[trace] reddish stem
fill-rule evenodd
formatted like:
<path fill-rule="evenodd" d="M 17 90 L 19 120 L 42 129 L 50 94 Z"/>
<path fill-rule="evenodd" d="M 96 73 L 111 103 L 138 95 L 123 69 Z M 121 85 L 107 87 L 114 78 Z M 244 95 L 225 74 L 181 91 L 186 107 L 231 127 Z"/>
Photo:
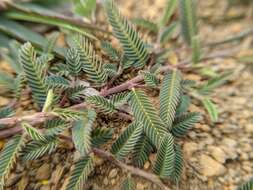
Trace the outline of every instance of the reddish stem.
<path fill-rule="evenodd" d="M 163 184 L 163 183 L 159 178 L 158 176 L 147 172 L 142 170 L 141 169 L 130 166 L 122 162 L 117 159 L 110 153 L 97 148 L 92 148 L 93 152 L 100 157 L 104 158 L 111 162 L 112 162 L 119 167 L 125 170 L 126 170 L 134 175 L 139 176 L 143 178 L 152 182 L 161 188 L 161 190 L 170 190 L 167 186 Z"/>
<path fill-rule="evenodd" d="M 44 122 L 47 118 L 53 117 L 53 115 L 49 113 L 39 112 L 28 116 L 18 117 L 13 117 L 0 119 L 0 125 L 13 126 L 23 121 L 33 124 L 36 124 Z M 129 80 L 122 84 L 117 86 L 100 92 L 100 95 L 105 97 L 106 96 L 124 91 L 143 81 L 143 76 L 139 75 L 130 80 Z M 219 51 L 209 55 L 202 58 L 201 57 L 201 61 L 203 61 L 216 58 L 221 58 L 235 56 L 235 53 L 238 52 L 238 48 L 233 49 L 225 51 Z M 192 62 L 189 60 L 185 60 L 187 61 L 182 61 L 182 62 L 175 66 L 170 65 L 164 66 L 159 69 L 160 73 L 164 73 L 172 69 L 178 68 L 183 69 L 187 68 L 188 64 Z M 70 109 L 78 109 L 87 108 L 87 104 L 86 103 L 82 103 L 70 107 Z M 1 139 L 4 133 L 5 137 L 7 132 L 10 136 L 15 134 L 15 130 L 14 132 L 10 131 L 9 133 L 4 130 L 9 130 L 9 128 L 7 128 L 0 131 L 0 137 Z M 128 118 L 130 117 L 128 116 L 124 116 Z"/>

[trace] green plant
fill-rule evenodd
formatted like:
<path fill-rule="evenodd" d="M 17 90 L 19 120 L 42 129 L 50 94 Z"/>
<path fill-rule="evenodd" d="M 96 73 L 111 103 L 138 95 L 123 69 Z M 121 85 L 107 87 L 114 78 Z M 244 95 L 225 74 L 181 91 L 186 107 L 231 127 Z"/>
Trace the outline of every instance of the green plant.
<path fill-rule="evenodd" d="M 221 84 L 224 78 L 220 77 L 212 80 L 200 86 L 193 81 L 184 80 L 179 66 L 164 65 L 168 56 L 165 51 L 157 51 L 155 46 L 146 44 L 132 25 L 119 11 L 112 0 L 106 0 L 103 5 L 114 35 L 118 40 L 122 48 L 117 50 L 108 42 L 103 42 L 99 45 L 106 55 L 102 57 L 99 49 L 92 40 L 97 38 L 75 28 L 68 28 L 69 20 L 65 18 L 65 25 L 48 21 L 49 16 L 38 19 L 38 12 L 34 11 L 32 15 L 20 6 L 14 6 L 18 11 L 19 15 L 12 12 L 6 12 L 7 17 L 27 20 L 55 25 L 80 34 L 74 34 L 67 32 L 67 48 L 59 50 L 55 43 L 57 36 L 53 36 L 54 40 L 47 40 L 46 45 L 42 42 L 44 38 L 39 37 L 39 42 L 27 42 L 20 46 L 19 56 L 11 56 L 12 66 L 18 75 L 12 76 L 2 75 L 0 83 L 16 97 L 16 101 L 20 101 L 20 95 L 25 89 L 31 92 L 33 101 L 37 106 L 38 112 L 31 116 L 11 117 L 16 107 L 1 108 L 0 113 L 0 127 L 4 130 L 16 125 L 20 127 L 15 133 L 22 133 L 22 135 L 15 135 L 4 148 L 0 156 L 0 189 L 4 189 L 4 183 L 18 156 L 23 160 L 33 160 L 56 151 L 62 141 L 68 141 L 74 144 L 75 150 L 80 153 L 80 158 L 74 165 L 66 189 L 82 189 L 83 182 L 87 179 L 95 167 L 94 160 L 94 154 L 112 161 L 117 165 L 135 174 L 135 170 L 141 176 L 155 183 L 163 189 L 167 189 L 160 179 L 170 179 L 178 183 L 180 179 L 183 167 L 183 155 L 178 142 L 193 126 L 201 120 L 200 113 L 189 113 L 189 108 L 191 97 L 201 100 L 214 120 L 218 120 L 216 112 L 207 96 L 214 88 Z M 113 133 L 112 129 L 99 126 L 95 128 L 96 118 L 103 114 L 107 117 L 117 114 L 130 123 L 112 144 L 110 153 L 103 150 L 100 146 L 105 145 L 112 139 Z M 173 23 L 167 26 L 175 10 L 177 5 L 175 0 L 169 0 L 161 20 L 158 25 L 149 24 L 157 34 L 157 41 L 160 47 L 168 40 L 171 33 L 177 25 Z M 184 35 L 187 42 L 193 43 L 194 51 L 193 61 L 196 62 L 200 60 L 198 52 L 199 48 L 193 35 L 196 35 L 195 25 L 189 25 L 192 21 L 183 13 L 183 23 L 185 31 Z M 153 170 L 155 174 L 147 174 L 135 167 L 127 166 L 122 161 L 131 154 L 133 165 L 141 168 L 148 159 L 151 152 L 158 152 Z M 150 90 L 159 91 L 159 106 L 153 104 L 146 94 Z M 134 183 L 128 178 L 122 183 L 122 189 L 134 189 Z M 189 15 L 190 5 L 181 0 L 181 5 Z M 61 133 L 66 130 L 71 131 L 71 136 L 65 136 Z M 15 89 L 8 87 L 14 80 L 17 88 Z M 131 79 L 127 74 L 129 71 L 136 76 Z M 130 108 L 131 111 L 126 111 L 125 107 Z M 206 98 L 204 101 L 202 95 Z"/>
<path fill-rule="evenodd" d="M 250 179 L 250 180 L 236 189 L 240 190 L 252 190 L 253 188 L 253 179 Z"/>

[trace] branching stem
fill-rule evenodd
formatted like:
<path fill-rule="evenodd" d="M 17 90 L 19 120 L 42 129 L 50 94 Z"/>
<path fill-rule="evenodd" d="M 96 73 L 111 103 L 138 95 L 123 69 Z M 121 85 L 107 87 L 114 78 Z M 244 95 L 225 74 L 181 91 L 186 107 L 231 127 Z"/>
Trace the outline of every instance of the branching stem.
<path fill-rule="evenodd" d="M 42 123 L 47 119 L 55 116 L 52 114 L 43 112 L 39 112 L 34 114 L 26 116 L 18 117 L 12 117 L 0 119 L 0 125 L 5 125 L 8 127 L 1 130 L 0 131 L 0 139 L 11 136 L 13 135 L 21 132 L 22 131 L 15 127 L 15 130 L 10 130 L 10 126 L 15 126 L 20 123 L 25 121 L 33 125 L 36 124 Z M 106 96 L 124 91 L 130 89 L 132 86 L 137 84 L 143 81 L 143 76 L 139 75 L 132 79 L 127 81 L 120 85 L 113 87 L 109 89 L 106 89 L 100 92 L 100 95 L 105 97 Z M 239 49 L 233 49 L 231 50 L 223 51 L 219 51 L 201 58 L 201 61 L 203 61 L 216 58 L 233 57 L 234 55 L 238 50 Z M 187 61 L 183 61 L 177 65 L 176 68 L 183 69 L 189 67 L 190 60 L 185 60 Z M 81 103 L 76 105 L 69 107 L 71 109 L 78 110 L 83 108 L 87 108 L 87 103 Z M 160 73 L 164 73 L 174 68 L 176 67 L 168 64 L 170 65 L 168 65 L 160 68 Z M 124 113 L 119 113 L 120 116 L 127 119 L 131 119 L 131 116 Z"/>
<path fill-rule="evenodd" d="M 111 162 L 112 162 L 119 167 L 129 172 L 133 175 L 135 175 L 143 178 L 149 181 L 150 181 L 155 184 L 161 188 L 161 190 L 170 190 L 159 178 L 158 176 L 147 172 L 138 168 L 133 167 L 126 164 L 122 162 L 117 159 L 110 153 L 97 148 L 93 148 L 93 152 L 100 157 L 104 158 Z"/>

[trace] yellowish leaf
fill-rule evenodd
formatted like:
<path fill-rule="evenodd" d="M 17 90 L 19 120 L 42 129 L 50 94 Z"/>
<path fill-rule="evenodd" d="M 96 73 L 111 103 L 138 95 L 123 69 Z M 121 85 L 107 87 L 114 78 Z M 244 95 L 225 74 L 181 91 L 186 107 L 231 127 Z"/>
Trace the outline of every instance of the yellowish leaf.
<path fill-rule="evenodd" d="M 0 140 L 0 150 L 4 147 L 5 143 L 5 140 Z"/>
<path fill-rule="evenodd" d="M 177 53 L 172 52 L 169 54 L 168 61 L 169 63 L 173 65 L 176 65 L 178 62 L 178 58 L 176 54 Z"/>

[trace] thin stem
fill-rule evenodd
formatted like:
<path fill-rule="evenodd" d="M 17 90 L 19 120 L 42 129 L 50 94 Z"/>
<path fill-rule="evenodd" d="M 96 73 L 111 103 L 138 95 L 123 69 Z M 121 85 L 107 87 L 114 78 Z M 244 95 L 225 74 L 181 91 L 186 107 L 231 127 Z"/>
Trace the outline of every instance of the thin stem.
<path fill-rule="evenodd" d="M 92 152 L 98 156 L 109 161 L 113 163 L 117 166 L 129 172 L 133 175 L 141 177 L 155 184 L 161 188 L 161 190 L 170 190 L 160 179 L 157 175 L 150 173 L 147 172 L 138 168 L 133 167 L 126 164 L 115 158 L 115 156 L 109 152 L 103 150 L 98 148 L 93 147 L 91 151 Z M 64 135 L 59 135 L 60 138 L 67 141 L 72 143 L 72 138 Z"/>
<path fill-rule="evenodd" d="M 112 88 L 106 90 L 106 89 L 100 92 L 100 95 L 103 96 L 107 96 L 112 94 L 121 92 L 127 90 L 133 84 L 138 83 L 143 81 L 143 76 L 139 75 L 128 81 Z M 218 58 L 233 57 L 234 55 L 238 50 L 237 48 L 235 49 L 224 51 L 218 51 L 214 53 L 201 58 L 200 61 L 204 61 L 216 58 Z M 191 60 L 185 60 L 174 66 L 173 66 L 169 64 L 160 68 L 159 71 L 160 73 L 164 73 L 174 68 L 184 69 L 188 67 L 188 63 L 189 65 L 191 62 Z"/>
<path fill-rule="evenodd" d="M 39 112 L 28 116 L 18 117 L 12 117 L 0 119 L 0 125 L 5 125 L 8 127 L 1 130 L 0 131 L 0 139 L 4 137 L 6 137 L 6 133 L 8 133 L 4 130 L 9 130 L 9 126 L 14 126 L 24 121 L 33 124 L 37 124 L 42 123 L 47 119 L 54 116 L 53 114 L 41 112 Z M 139 75 L 132 79 L 122 84 L 115 87 L 109 88 L 111 89 L 101 91 L 99 95 L 104 96 L 104 97 L 112 94 L 121 92 L 129 89 L 141 82 L 143 81 L 143 76 Z M 203 61 L 216 58 L 221 58 L 234 56 L 234 54 L 239 50 L 237 49 L 233 49 L 231 50 L 215 52 L 200 59 Z M 83 103 L 75 105 L 74 105 L 68 108 L 76 110 L 82 109 L 88 107 L 87 103 Z M 188 60 L 185 60 L 187 61 L 183 61 L 177 65 L 177 68 L 183 69 L 187 68 L 188 64 L 192 61 Z M 174 68 L 170 65 L 166 65 L 168 66 L 161 67 L 159 71 L 160 73 L 164 73 Z M 131 120 L 131 116 L 124 113 L 119 113 L 119 115 L 123 117 Z M 8 136 L 14 135 L 16 131 L 10 131 Z"/>
<path fill-rule="evenodd" d="M 158 186 L 163 190 L 170 190 L 159 178 L 158 176 L 144 171 L 138 168 L 133 167 L 126 164 L 118 160 L 110 153 L 97 148 L 93 148 L 93 152 L 100 157 L 104 158 L 111 162 L 112 162 L 119 167 L 123 169 L 128 171 L 129 172 L 133 175 L 141 177 L 147 180 L 152 182 Z"/>
<path fill-rule="evenodd" d="M 0 139 L 4 139 L 16 134 L 21 133 L 23 131 L 22 127 L 18 126 L 14 127 L 0 130 Z"/>

